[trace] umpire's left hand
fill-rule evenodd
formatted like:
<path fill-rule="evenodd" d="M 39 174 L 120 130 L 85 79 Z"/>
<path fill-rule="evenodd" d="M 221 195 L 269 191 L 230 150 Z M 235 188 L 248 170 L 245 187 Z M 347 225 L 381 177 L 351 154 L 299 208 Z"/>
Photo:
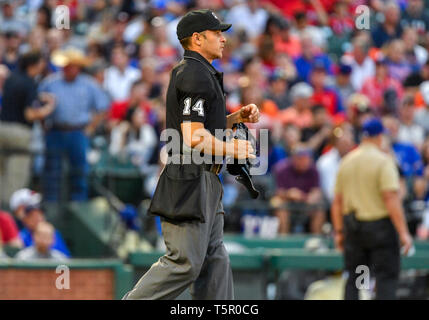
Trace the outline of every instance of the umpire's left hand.
<path fill-rule="evenodd" d="M 240 114 L 241 122 L 244 122 L 255 123 L 259 121 L 259 111 L 258 107 L 254 104 L 248 104 L 250 105 L 243 106 L 240 110 Z"/>

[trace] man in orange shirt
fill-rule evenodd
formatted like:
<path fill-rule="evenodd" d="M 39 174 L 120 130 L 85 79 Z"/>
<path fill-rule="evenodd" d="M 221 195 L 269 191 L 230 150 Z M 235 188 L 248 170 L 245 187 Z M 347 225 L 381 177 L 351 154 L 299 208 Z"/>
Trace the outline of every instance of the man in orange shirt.
<path fill-rule="evenodd" d="M 279 119 L 284 124 L 294 124 L 300 128 L 306 128 L 312 125 L 313 120 L 313 116 L 310 110 L 312 103 L 311 98 L 313 94 L 313 90 L 311 86 L 304 82 L 301 82 L 294 85 L 291 89 L 291 98 L 293 105 L 286 109 L 280 112 Z"/>

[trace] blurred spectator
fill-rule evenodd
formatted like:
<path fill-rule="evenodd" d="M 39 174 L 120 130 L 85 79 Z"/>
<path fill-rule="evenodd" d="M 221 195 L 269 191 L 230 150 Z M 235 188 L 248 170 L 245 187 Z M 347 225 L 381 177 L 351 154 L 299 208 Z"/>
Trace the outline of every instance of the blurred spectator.
<path fill-rule="evenodd" d="M 355 146 L 352 127 L 346 123 L 344 125 L 336 127 L 332 130 L 331 140 L 332 138 L 332 148 L 318 159 L 316 164 L 320 179 L 320 183 L 323 194 L 326 200 L 330 203 L 332 203 L 334 196 L 335 180 L 341 159 Z"/>
<path fill-rule="evenodd" d="M 168 39 L 166 31 L 166 20 L 161 17 L 154 17 L 151 21 L 151 38 L 153 39 L 155 47 L 155 54 L 157 57 L 159 64 L 165 66 L 175 64 L 178 56 L 178 52 L 176 48 L 168 42 Z"/>
<path fill-rule="evenodd" d="M 320 24 L 311 21 L 313 18 L 310 13 L 302 11 L 297 11 L 294 15 L 296 31 L 301 37 L 307 36 L 311 38 L 311 40 L 317 48 L 323 48 L 326 46 L 327 34 L 323 32 L 322 28 L 318 26 Z M 313 2 L 317 2 L 320 0 L 313 0 Z"/>
<path fill-rule="evenodd" d="M 352 67 L 351 76 L 351 83 L 353 87 L 356 91 L 360 91 L 363 85 L 367 79 L 374 76 L 375 72 L 375 66 L 374 62 L 368 54 L 370 45 L 369 44 L 369 39 L 365 39 L 365 38 L 361 36 L 357 37 L 353 40 L 353 48 L 352 57 L 350 57 L 351 69 Z"/>
<path fill-rule="evenodd" d="M 287 55 L 293 59 L 297 58 L 301 53 L 301 45 L 300 40 L 298 36 L 292 33 L 292 27 L 289 21 L 281 17 L 276 16 L 272 16 L 267 22 L 267 28 L 264 34 L 268 34 L 271 36 L 274 43 L 274 48 L 275 52 L 283 53 Z"/>
<path fill-rule="evenodd" d="M 289 157 L 294 149 L 300 144 L 301 138 L 301 133 L 300 129 L 296 126 L 292 124 L 286 124 L 281 130 L 281 134 L 280 141 L 274 142 L 271 148 L 269 156 L 269 170 L 271 173 L 271 168 L 276 166 L 275 165 L 279 162 L 284 159 Z"/>
<path fill-rule="evenodd" d="M 117 156 L 125 153 L 131 160 L 138 167 L 144 172 L 148 166 L 149 161 L 152 157 L 158 143 L 158 138 L 154 129 L 146 120 L 144 110 L 138 106 L 136 106 L 129 109 L 128 110 L 124 120 L 118 125 L 114 127 L 111 133 L 111 142 L 109 147 L 109 151 L 112 155 Z"/>
<path fill-rule="evenodd" d="M 225 23 L 232 24 L 232 31 L 237 32 L 240 30 L 244 30 L 250 39 L 254 39 L 263 33 L 268 19 L 268 14 L 265 9 L 262 8 L 259 3 L 259 0 L 246 0 L 232 7 L 229 11 L 225 18 Z"/>
<path fill-rule="evenodd" d="M 5 45 L 2 57 L 1 58 L 1 63 L 5 65 L 10 69 L 8 70 L 14 71 L 18 66 L 19 51 L 19 47 L 21 43 L 21 40 L 17 32 L 13 31 L 7 31 L 5 34 Z"/>
<path fill-rule="evenodd" d="M 424 133 L 425 137 L 428 136 L 429 132 L 429 81 L 424 81 L 420 86 L 420 91 L 422 95 L 424 103 L 424 108 L 417 109 L 414 113 L 414 122 L 419 126 L 424 129 Z"/>
<path fill-rule="evenodd" d="M 415 102 L 416 108 L 423 108 L 426 104 L 424 96 L 426 90 L 423 90 L 422 83 L 429 80 L 429 61 L 427 61 L 419 70 L 415 72 L 410 74 L 404 81 L 404 89 L 406 93 L 414 95 Z"/>
<path fill-rule="evenodd" d="M 25 215 L 25 208 L 32 206 L 39 206 L 42 199 L 41 194 L 27 188 L 23 188 L 15 191 L 10 198 L 9 203 L 9 208 L 16 218 L 18 224 L 20 229 L 23 227 L 22 222 Z"/>
<path fill-rule="evenodd" d="M 293 152 L 290 160 L 285 160 L 277 164 L 274 173 L 277 188 L 275 197 L 271 200 L 273 205 L 278 208 L 275 213 L 279 220 L 279 233 L 283 234 L 291 232 L 291 212 L 297 212 L 301 215 L 308 215 L 310 222 L 310 232 L 316 234 L 321 233 L 322 226 L 325 221 L 325 214 L 321 207 L 322 197 L 319 182 L 319 175 L 313 163 L 311 153 L 308 149 L 297 147 Z"/>
<path fill-rule="evenodd" d="M 426 138 L 421 151 L 422 157 L 423 167 L 424 165 L 423 173 L 426 184 L 427 185 L 428 185 L 429 179 L 429 138 Z M 428 200 L 429 194 L 429 192 L 427 195 L 426 193 L 426 199 L 424 200 Z"/>
<path fill-rule="evenodd" d="M 293 105 L 288 108 L 280 112 L 279 120 L 285 124 L 294 124 L 300 128 L 308 127 L 312 124 L 313 118 L 310 108 L 312 103 L 311 98 L 314 92 L 311 86 L 303 82 L 295 84 L 291 89 L 290 94 Z"/>
<path fill-rule="evenodd" d="M 352 69 L 350 65 L 346 64 L 340 64 L 338 70 L 339 68 L 338 73 L 336 77 L 336 81 L 335 86 L 337 88 L 339 95 L 339 97 L 342 102 L 342 103 L 346 102 L 349 98 L 355 91 L 352 85 L 351 80 L 351 75 Z"/>
<path fill-rule="evenodd" d="M 330 75 L 332 74 L 332 63 L 329 57 L 315 45 L 312 38 L 310 34 L 304 33 L 301 37 L 301 41 L 302 55 L 295 60 L 295 64 L 297 69 L 298 75 L 301 80 L 308 82 L 310 81 L 310 76 L 315 65 L 322 65 L 326 72 Z"/>
<path fill-rule="evenodd" d="M 425 48 L 418 44 L 418 35 L 416 30 L 409 27 L 404 29 L 402 36 L 405 52 L 405 60 L 413 66 L 419 67 L 423 65 L 427 62 L 428 58 L 428 53 Z M 415 72 L 419 70 L 414 70 Z"/>
<path fill-rule="evenodd" d="M 313 121 L 311 126 L 307 128 L 302 129 L 302 136 L 301 141 L 311 150 L 316 160 L 322 153 L 324 149 L 328 144 L 329 137 L 331 133 L 332 127 L 331 121 L 329 115 L 324 107 L 319 104 L 315 104 L 311 109 L 313 117 Z"/>
<path fill-rule="evenodd" d="M 0 244 L 6 245 L 11 247 L 20 248 L 24 245 L 23 244 L 19 236 L 19 231 L 17 226 L 13 218 L 9 213 L 0 210 Z"/>
<path fill-rule="evenodd" d="M 112 51 L 112 66 L 106 69 L 104 79 L 104 88 L 109 92 L 110 96 L 113 101 L 122 101 L 128 98 L 130 91 L 131 85 L 141 77 L 141 71 L 129 65 L 129 59 L 127 53 L 123 47 L 117 46 Z"/>
<path fill-rule="evenodd" d="M 37 206 L 27 206 L 24 210 L 24 216 L 22 221 L 24 227 L 20 231 L 19 235 L 25 247 L 31 247 L 34 242 L 34 235 L 40 222 L 46 222 L 46 220 L 43 211 Z M 70 257 L 70 253 L 62 237 L 60 232 L 57 230 L 53 230 L 53 240 L 51 244 L 51 248 L 57 250 L 61 252 L 68 257 Z"/>
<path fill-rule="evenodd" d="M 283 110 L 290 106 L 291 104 L 290 98 L 288 90 L 288 85 L 286 73 L 281 69 L 276 69 L 269 79 L 269 87 L 266 94 L 266 98 L 274 101 L 278 108 L 278 109 Z"/>
<path fill-rule="evenodd" d="M 424 141 L 424 129 L 420 126 L 414 121 L 415 117 L 414 114 L 415 110 L 413 97 L 408 95 L 404 97 L 399 110 L 399 117 L 400 123 L 398 135 L 398 142 L 406 142 L 412 144 L 419 150 L 420 150 Z"/>
<path fill-rule="evenodd" d="M 2 0 L 0 6 L 1 4 L 0 23 L 0 32 L 8 32 L 12 31 L 15 32 L 21 36 L 25 36 L 29 30 L 29 26 L 28 22 L 21 18 L 17 16 L 16 11 L 16 6 L 18 2 L 14 0 Z"/>
<path fill-rule="evenodd" d="M 405 54 L 405 49 L 404 42 L 399 39 L 395 39 L 389 43 L 388 48 L 388 52 L 387 56 L 386 61 L 388 68 L 389 75 L 393 78 L 401 82 L 402 83 L 410 73 L 411 73 L 419 67 L 416 64 L 412 64 L 406 59 Z"/>
<path fill-rule="evenodd" d="M 260 87 L 259 87 L 254 84 L 249 83 L 247 86 L 245 82 L 244 84 L 241 88 L 240 93 L 241 99 L 240 104 L 230 109 L 230 112 L 235 112 L 241 108 L 241 107 L 251 103 L 255 103 L 257 105 L 262 116 L 270 118 L 272 120 L 277 118 L 279 111 L 277 106 L 274 101 L 264 98 L 263 93 Z"/>
<path fill-rule="evenodd" d="M 423 182 L 423 165 L 422 158 L 417 148 L 410 143 L 399 140 L 399 136 L 400 124 L 397 118 L 393 116 L 385 116 L 383 119 L 383 123 L 387 131 L 388 144 L 387 149 L 388 151 L 393 153 L 394 158 L 400 170 L 402 176 L 406 181 L 406 194 L 413 194 L 414 191 L 420 199 L 422 197 L 425 189 Z"/>
<path fill-rule="evenodd" d="M 370 118 L 373 114 L 370 107 L 370 102 L 367 96 L 358 93 L 354 93 L 354 94 L 350 96 L 347 102 L 347 115 L 349 123 L 351 124 L 353 129 L 356 143 L 360 143 L 360 135 L 362 127 L 364 122 Z"/>
<path fill-rule="evenodd" d="M 348 9 L 348 1 L 344 0 L 340 0 L 338 1 L 334 1 L 334 12 L 330 16 L 329 21 L 329 25 L 336 37 L 337 36 L 346 36 L 352 32 L 355 26 L 353 18 L 350 15 Z"/>
<path fill-rule="evenodd" d="M 117 101 L 112 103 L 109 113 L 109 128 L 117 124 L 121 121 L 126 119 L 127 113 L 130 110 L 138 107 L 142 109 L 146 113 L 145 117 L 150 123 L 151 111 L 152 107 L 148 97 L 149 90 L 147 84 L 141 80 L 138 80 L 131 85 L 130 93 L 128 99 L 124 101 Z"/>
<path fill-rule="evenodd" d="M 1 113 L 2 102 L 3 98 L 4 84 L 5 81 L 8 77 L 10 73 L 9 68 L 8 70 L 7 66 L 0 64 L 0 111 Z"/>
<path fill-rule="evenodd" d="M 36 19 L 35 26 L 33 26 L 33 29 L 39 27 L 45 29 L 43 30 L 48 30 L 51 28 L 52 24 L 52 12 L 48 6 L 44 5 L 41 6 L 41 7 L 37 9 Z"/>
<path fill-rule="evenodd" d="M 29 183 L 30 173 L 30 163 L 31 159 L 30 150 L 30 146 L 32 134 L 31 123 L 36 120 L 41 120 L 46 118 L 54 109 L 54 99 L 51 95 L 45 94 L 37 97 L 37 85 L 34 79 L 40 75 L 45 66 L 45 64 L 39 52 L 30 52 L 20 57 L 20 68 L 9 76 L 4 83 L 4 94 L 2 98 L 2 107 L 0 111 L 0 192 L 0 201 L 7 202 L 14 191 L 25 186 Z M 40 106 L 41 101 L 44 105 Z M 38 99 L 39 105 L 36 104 Z"/>
<path fill-rule="evenodd" d="M 153 58 L 144 58 L 140 63 L 141 76 L 141 80 L 147 85 L 149 90 L 148 97 L 150 99 L 154 99 L 158 97 L 161 93 L 162 86 L 157 76 L 157 61 Z"/>
<path fill-rule="evenodd" d="M 36 227 L 34 231 L 34 244 L 20 251 L 16 254 L 15 259 L 22 261 L 28 261 L 38 259 L 47 259 L 57 261 L 62 261 L 67 260 L 67 256 L 52 247 L 54 240 L 55 231 L 53 227 L 50 223 L 46 222 L 39 222 Z"/>
<path fill-rule="evenodd" d="M 333 118 L 343 112 L 344 110 L 341 99 L 335 89 L 331 87 L 328 87 L 327 83 L 326 72 L 324 66 L 320 63 L 316 63 L 312 70 L 310 78 L 310 82 L 313 87 L 314 92 L 312 98 L 313 103 L 319 104 L 323 106 L 326 110 L 329 116 Z"/>
<path fill-rule="evenodd" d="M 391 90 L 391 91 L 395 96 L 393 100 L 397 100 L 397 101 L 402 99 L 403 91 L 401 83 L 389 76 L 388 71 L 388 67 L 385 59 L 381 58 L 376 61 L 375 73 L 374 77 L 367 78 L 362 87 L 361 92 L 368 97 L 371 102 L 371 106 L 377 114 L 382 113 L 384 107 L 386 103 L 385 98 L 385 94 L 387 90 Z M 393 107 L 390 104 L 389 107 Z"/>
<path fill-rule="evenodd" d="M 406 9 L 402 13 L 401 23 L 402 27 L 410 27 L 416 30 L 419 35 L 424 35 L 429 29 L 429 17 L 425 9 L 423 0 L 408 0 Z"/>
<path fill-rule="evenodd" d="M 28 41 L 27 43 L 23 43 L 20 47 L 20 52 L 23 53 L 31 51 L 38 51 L 42 53 L 44 56 L 47 52 L 46 43 L 46 38 L 47 32 L 43 29 L 40 27 L 36 27 L 31 30 L 31 31 L 28 37 Z"/>
<path fill-rule="evenodd" d="M 86 177 L 88 170 L 86 155 L 88 144 L 88 136 L 92 134 L 98 125 L 104 118 L 104 113 L 109 105 L 109 99 L 93 79 L 86 75 L 81 74 L 81 67 L 86 66 L 88 61 L 80 51 L 71 48 L 63 51 L 56 51 L 52 56 L 53 63 L 63 68 L 62 72 L 56 73 L 48 77 L 41 83 L 39 91 L 52 93 L 56 98 L 56 110 L 49 118 L 49 129 L 46 134 L 46 155 L 44 173 L 44 197 L 46 201 L 58 201 L 61 189 L 62 165 L 63 158 L 67 159 L 71 165 L 70 180 L 70 199 L 77 201 L 87 200 L 88 192 Z"/>
<path fill-rule="evenodd" d="M 113 24 L 113 26 L 110 26 L 109 35 L 105 35 L 107 31 L 108 33 L 108 29 L 100 29 L 99 32 L 102 33 L 98 36 L 109 38 L 109 40 L 103 42 L 104 46 L 104 50 L 107 60 L 111 62 L 111 56 L 113 48 L 117 47 L 117 46 L 125 48 L 128 55 L 134 54 L 136 50 L 136 45 L 132 43 L 128 42 L 124 39 L 124 32 L 126 28 L 127 24 L 129 20 L 129 15 L 125 12 L 119 12 L 115 17 Z"/>
<path fill-rule="evenodd" d="M 400 22 L 400 9 L 395 1 L 389 1 L 384 5 L 383 12 L 383 23 L 378 24 L 371 33 L 372 39 L 376 47 L 379 48 L 389 41 L 400 37 L 402 33 L 402 28 Z"/>

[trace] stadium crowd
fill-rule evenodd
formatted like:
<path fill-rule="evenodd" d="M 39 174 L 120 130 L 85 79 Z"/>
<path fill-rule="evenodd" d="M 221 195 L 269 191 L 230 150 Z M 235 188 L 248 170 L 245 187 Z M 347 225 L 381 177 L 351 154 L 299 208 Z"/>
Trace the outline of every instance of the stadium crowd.
<path fill-rule="evenodd" d="M 14 211 L 12 195 L 26 186 L 35 189 L 42 194 L 44 201 L 58 201 L 65 170 L 63 157 L 68 161 L 71 175 L 67 196 L 69 200 L 86 201 L 90 195 L 88 176 L 91 167 L 96 165 L 102 154 L 112 158 L 126 159 L 145 176 L 143 197 L 149 198 L 153 191 L 161 166 L 159 154 L 162 147 L 160 135 L 165 125 L 165 96 L 171 69 L 181 58 L 183 50 L 176 37 L 176 26 L 181 16 L 191 9 L 210 8 L 224 21 L 231 24 L 222 58 L 212 64 L 224 74 L 228 113 L 250 103 L 258 104 L 261 114 L 260 122 L 253 129 L 269 129 L 269 153 L 260 161 L 269 163 L 267 175 L 253 177 L 262 192 L 262 208 L 236 207 L 237 203 L 248 198 L 245 190 L 226 174 L 221 175 L 225 188 L 224 203 L 230 209 L 231 230 L 241 231 L 244 215 L 271 214 L 277 218 L 278 233 L 302 232 L 321 233 L 329 212 L 338 165 L 342 157 L 360 142 L 362 122 L 373 116 L 380 117 L 387 128 L 384 150 L 395 158 L 401 177 L 403 202 L 410 222 L 415 222 L 413 233 L 424 239 L 429 236 L 429 216 L 426 212 L 429 196 L 429 1 L 421 0 L 166 0 L 0 0 L 0 199 L 3 210 Z M 43 221 L 43 226 L 26 229 L 38 239 L 56 234 L 50 225 Z M 31 246 L 22 239 L 8 238 L 6 218 L 0 220 L 2 242 L 17 241 L 17 246 Z M 66 4 L 70 14 L 70 28 L 63 28 L 64 19 L 57 7 Z M 29 206 L 15 219 L 24 222 L 38 207 Z M 363 19 L 369 27 L 357 27 L 356 18 Z M 53 256 L 68 257 L 67 247 Z M 368 11 L 357 10 L 360 5 L 368 6 Z M 27 251 L 19 256 L 23 257 L 36 253 Z"/>

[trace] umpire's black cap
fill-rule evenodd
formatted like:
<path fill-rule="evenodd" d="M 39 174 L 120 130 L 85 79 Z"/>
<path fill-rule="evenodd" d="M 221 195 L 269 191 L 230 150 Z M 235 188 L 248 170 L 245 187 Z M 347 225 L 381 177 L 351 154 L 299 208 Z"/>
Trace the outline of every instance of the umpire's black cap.
<path fill-rule="evenodd" d="M 207 30 L 219 30 L 224 31 L 228 30 L 231 26 L 231 24 L 226 24 L 222 23 L 219 19 L 211 10 L 204 9 L 190 11 L 182 17 L 177 26 L 177 36 L 179 40 L 181 40 L 190 36 L 195 32 L 201 32 Z"/>

